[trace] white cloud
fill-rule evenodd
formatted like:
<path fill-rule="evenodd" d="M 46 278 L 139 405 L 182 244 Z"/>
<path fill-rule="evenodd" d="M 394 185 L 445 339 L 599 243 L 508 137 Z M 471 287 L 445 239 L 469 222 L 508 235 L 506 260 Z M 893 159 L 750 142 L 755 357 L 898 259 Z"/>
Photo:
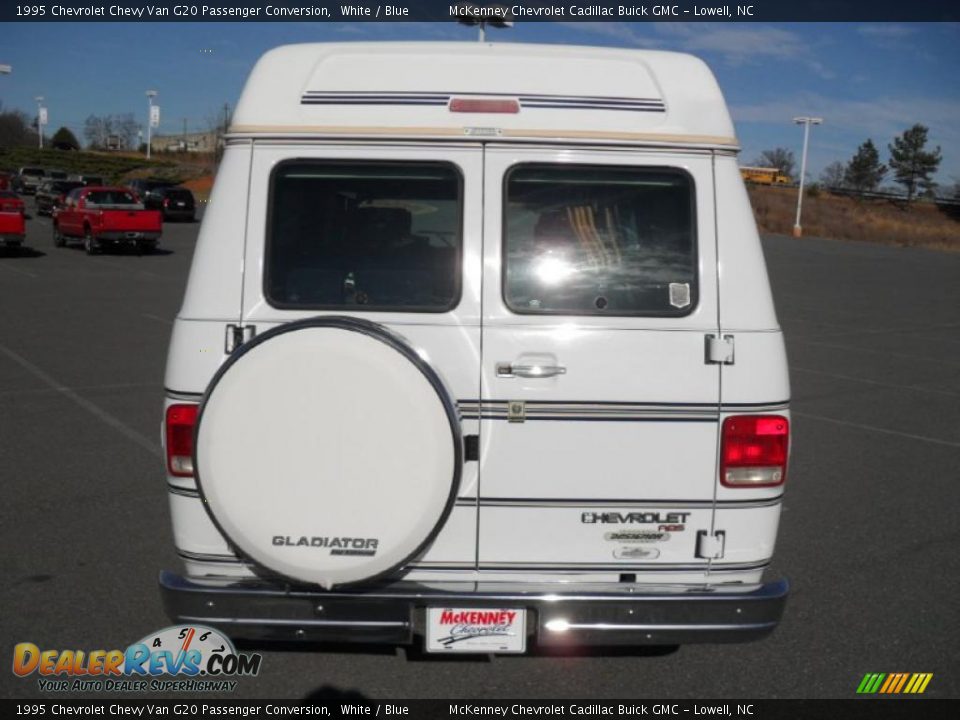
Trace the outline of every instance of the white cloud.
<path fill-rule="evenodd" d="M 821 78 L 832 79 L 836 75 L 818 59 L 809 43 L 793 32 L 775 27 L 739 24 L 695 23 L 655 23 L 653 27 L 658 37 L 642 34 L 634 28 L 638 25 L 631 23 L 557 23 L 572 29 L 603 36 L 634 47 L 671 49 L 717 57 L 727 65 L 734 66 L 777 60 L 803 64 Z"/>
<path fill-rule="evenodd" d="M 886 39 L 900 39 L 911 36 L 916 32 L 915 28 L 904 25 L 893 23 L 871 23 L 861 25 L 857 27 L 857 32 L 867 37 Z"/>

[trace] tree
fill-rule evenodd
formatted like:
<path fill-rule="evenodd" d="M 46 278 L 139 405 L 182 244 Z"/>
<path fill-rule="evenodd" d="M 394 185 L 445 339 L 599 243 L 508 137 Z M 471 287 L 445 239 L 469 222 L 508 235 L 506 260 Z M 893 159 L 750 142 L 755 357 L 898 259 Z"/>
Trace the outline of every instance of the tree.
<path fill-rule="evenodd" d="M 760 157 L 753 164 L 764 167 L 776 167 L 782 174 L 796 180 L 795 168 L 796 164 L 795 158 L 793 152 L 784 148 L 777 148 L 770 150 L 766 150 L 761 153 Z"/>
<path fill-rule="evenodd" d="M 55 149 L 62 150 L 79 150 L 79 142 L 74 134 L 67 127 L 60 127 L 53 136 L 51 140 L 51 144 Z"/>
<path fill-rule="evenodd" d="M 37 146 L 37 137 L 35 131 L 30 126 L 28 116 L 23 112 L 16 110 L 0 111 L 0 147 Z"/>
<path fill-rule="evenodd" d="M 834 161 L 823 170 L 820 177 L 820 181 L 827 189 L 836 188 L 841 188 L 845 187 L 845 179 L 846 166 L 840 161 Z"/>
<path fill-rule="evenodd" d="M 858 147 L 857 151 L 847 165 L 844 175 L 845 184 L 858 192 L 861 196 L 865 193 L 875 191 L 889 169 L 879 161 L 879 153 L 870 138 Z"/>
<path fill-rule="evenodd" d="M 127 148 L 131 148 L 136 147 L 136 143 L 140 126 L 132 112 L 116 116 L 111 116 L 114 126 L 114 132 L 120 136 L 122 147 Z"/>
<path fill-rule="evenodd" d="M 895 180 L 907 189 L 907 202 L 912 201 L 918 189 L 929 194 L 937 184 L 930 177 L 937 171 L 942 158 L 939 145 L 931 152 L 925 151 L 927 140 L 928 128 L 920 124 L 916 124 L 894 139 L 893 143 L 888 146 L 891 155 L 890 165 L 894 172 Z"/>
<path fill-rule="evenodd" d="M 99 149 L 103 149 L 107 147 L 109 136 L 114 133 L 113 120 L 112 116 L 99 116 L 91 115 L 85 120 L 84 127 L 84 135 L 88 143 L 92 148 Z"/>

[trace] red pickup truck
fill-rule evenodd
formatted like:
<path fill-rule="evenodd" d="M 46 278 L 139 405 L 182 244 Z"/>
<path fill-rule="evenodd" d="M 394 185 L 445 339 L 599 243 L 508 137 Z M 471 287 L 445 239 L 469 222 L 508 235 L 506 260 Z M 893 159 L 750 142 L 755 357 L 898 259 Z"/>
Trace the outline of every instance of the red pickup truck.
<path fill-rule="evenodd" d="M 133 246 L 140 252 L 149 252 L 155 249 L 162 231 L 162 217 L 159 211 L 145 209 L 135 194 L 125 188 L 113 187 L 82 187 L 71 190 L 62 206 L 53 213 L 53 237 L 55 246 L 62 247 L 70 240 L 81 240 L 88 254 L 95 254 L 106 248 L 124 245 Z"/>
<path fill-rule="evenodd" d="M 0 189 L 0 245 L 12 249 L 18 249 L 22 246 L 25 236 L 24 203 L 15 192 Z"/>

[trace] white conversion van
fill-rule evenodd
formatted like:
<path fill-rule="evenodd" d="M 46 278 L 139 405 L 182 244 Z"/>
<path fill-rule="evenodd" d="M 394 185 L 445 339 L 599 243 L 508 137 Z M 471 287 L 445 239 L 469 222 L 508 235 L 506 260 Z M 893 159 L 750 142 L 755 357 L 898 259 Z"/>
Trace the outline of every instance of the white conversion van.
<path fill-rule="evenodd" d="M 271 50 L 253 69 L 236 110 L 172 336 L 167 367 L 164 437 L 174 538 L 186 572 L 159 577 L 165 608 L 173 620 L 213 625 L 233 636 L 256 639 L 425 643 L 428 651 L 506 653 L 541 645 L 668 644 L 751 640 L 770 634 L 782 617 L 787 581 L 762 579 L 774 550 L 787 467 L 789 428 L 787 363 L 756 228 L 737 164 L 738 143 L 721 93 L 708 67 L 691 55 L 530 44 L 301 44 Z"/>

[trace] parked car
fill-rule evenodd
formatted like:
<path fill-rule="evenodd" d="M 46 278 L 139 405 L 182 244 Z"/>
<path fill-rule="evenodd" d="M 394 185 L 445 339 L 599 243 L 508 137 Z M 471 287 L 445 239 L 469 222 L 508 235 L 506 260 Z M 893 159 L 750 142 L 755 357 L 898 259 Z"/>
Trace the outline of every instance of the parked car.
<path fill-rule="evenodd" d="M 23 201 L 15 192 L 8 190 L 0 190 L 0 244 L 9 249 L 19 249 L 23 244 L 25 237 L 25 228 L 24 205 Z"/>
<path fill-rule="evenodd" d="M 786 358 L 753 214 L 736 159 L 740 144 L 714 74 L 696 57 L 669 52 L 513 44 L 295 44 L 262 56 L 242 91 L 202 228 L 167 356 L 164 444 L 173 536 L 184 570 L 159 577 L 166 612 L 177 622 L 208 624 L 239 638 L 423 643 L 429 652 L 523 653 L 534 640 L 540 645 L 631 645 L 752 640 L 773 632 L 785 607 L 789 584 L 762 576 L 773 555 L 787 472 L 790 397 Z"/>
<path fill-rule="evenodd" d="M 82 241 L 87 254 L 95 254 L 105 249 L 123 246 L 133 246 L 140 252 L 149 252 L 155 249 L 162 232 L 162 218 L 158 211 L 145 209 L 136 196 L 125 187 L 79 187 L 69 192 L 63 205 L 53 212 L 53 230 L 54 246 L 62 247 L 71 241 Z"/>
<path fill-rule="evenodd" d="M 159 190 L 170 187 L 174 187 L 178 184 L 171 181 L 156 179 L 136 179 L 128 182 L 127 187 L 135 192 L 138 197 L 145 206 L 154 209 L 159 209 L 159 204 L 155 194 Z"/>
<path fill-rule="evenodd" d="M 13 174 L 5 171 L 0 171 L 0 191 L 9 190 L 11 189 Z"/>
<path fill-rule="evenodd" d="M 159 209 L 163 216 L 164 220 L 178 220 L 194 222 L 196 213 L 196 206 L 194 197 L 190 189 L 180 186 L 156 189 L 151 195 L 151 199 L 145 206 Z"/>
<path fill-rule="evenodd" d="M 67 194 L 74 189 L 80 187 L 84 187 L 83 183 L 76 181 L 53 181 L 47 180 L 40 184 L 35 194 L 35 204 L 37 215 L 50 215 L 54 209 L 62 205 Z"/>
<path fill-rule="evenodd" d="M 108 184 L 103 177 L 98 175 L 76 174 L 71 174 L 68 178 L 69 181 L 74 181 L 79 182 L 86 186 L 104 186 Z"/>
<path fill-rule="evenodd" d="M 28 195 L 34 194 L 37 188 L 42 181 L 47 178 L 46 172 L 42 167 L 29 166 L 20 168 L 13 180 L 13 189 L 21 194 Z"/>
<path fill-rule="evenodd" d="M 0 212 L 17 212 L 21 214 L 25 214 L 25 203 L 19 195 L 11 190 L 0 190 Z"/>

